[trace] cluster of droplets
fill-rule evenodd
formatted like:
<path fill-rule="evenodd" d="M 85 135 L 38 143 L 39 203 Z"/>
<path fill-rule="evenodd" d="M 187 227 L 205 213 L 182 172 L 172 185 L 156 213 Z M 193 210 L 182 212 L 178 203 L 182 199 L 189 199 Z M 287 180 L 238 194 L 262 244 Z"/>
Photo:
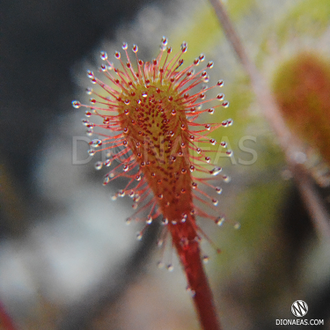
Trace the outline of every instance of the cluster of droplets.
<path fill-rule="evenodd" d="M 101 92 L 96 91 L 90 87 L 85 90 L 90 97 L 90 105 L 86 105 L 76 100 L 72 102 L 74 108 L 86 107 L 85 117 L 82 122 L 87 129 L 87 135 L 92 136 L 96 127 L 113 132 L 114 135 L 104 134 L 90 141 L 89 155 L 94 156 L 97 152 L 106 151 L 106 160 L 95 162 L 95 169 L 100 170 L 105 167 L 109 168 L 117 159 L 117 165 L 104 177 L 103 186 L 120 177 L 125 177 L 129 179 L 127 186 L 113 195 L 111 200 L 115 200 L 119 197 L 129 196 L 133 201 L 132 208 L 137 210 L 139 203 L 145 203 L 125 222 L 129 224 L 133 219 L 137 220 L 137 213 L 150 209 L 145 221 L 145 227 L 137 233 L 137 239 L 142 239 L 144 231 L 161 213 L 157 205 L 165 196 L 161 193 L 153 196 L 146 180 L 143 169 L 152 166 L 149 161 L 138 161 L 142 156 L 140 152 L 141 144 L 138 140 L 134 145 L 134 153 L 128 137 L 131 129 L 122 123 L 128 122 L 126 118 L 131 118 L 131 124 L 135 125 L 130 108 L 132 101 L 136 101 L 137 106 L 142 106 L 151 96 L 147 93 L 153 82 L 161 80 L 169 82 L 169 87 L 174 86 L 181 98 L 182 104 L 186 104 L 185 113 L 187 123 L 182 122 L 178 130 L 184 133 L 189 131 L 187 141 L 181 141 L 181 149 L 174 155 L 170 155 L 169 162 L 174 164 L 178 157 L 187 157 L 187 149 L 197 154 L 197 161 L 211 166 L 211 158 L 207 155 L 207 151 L 197 145 L 197 143 L 206 143 L 212 146 L 219 145 L 230 158 L 234 153 L 228 148 L 226 142 L 218 142 L 213 138 L 206 139 L 205 133 L 210 133 L 220 127 L 230 127 L 233 123 L 233 119 L 228 119 L 218 123 L 200 124 L 195 121 L 201 113 L 207 113 L 213 115 L 217 107 L 228 108 L 229 102 L 224 100 L 224 93 L 219 93 L 212 99 L 206 100 L 206 93 L 215 87 L 220 88 L 224 86 L 223 80 L 219 80 L 214 86 L 210 87 L 204 84 L 210 81 L 206 70 L 212 69 L 214 65 L 213 61 L 208 62 L 205 69 L 195 73 L 195 68 L 206 59 L 203 54 L 196 58 L 190 66 L 180 72 L 179 69 L 183 63 L 181 57 L 187 50 L 187 43 L 182 43 L 181 52 L 171 60 L 167 60 L 173 49 L 167 46 L 167 40 L 164 36 L 161 41 L 160 55 L 150 63 L 145 63 L 137 57 L 138 45 L 133 45 L 132 50 L 136 57 L 138 71 L 135 71 L 127 52 L 128 47 L 127 43 L 123 43 L 122 48 L 126 55 L 127 63 L 124 63 L 120 52 L 116 51 L 114 56 L 121 64 L 123 70 L 117 69 L 113 63 L 109 61 L 107 52 L 102 51 L 100 57 L 106 64 L 101 65 L 100 70 L 111 83 L 107 84 L 97 78 L 92 71 L 87 71 L 87 75 L 93 85 L 97 85 Z M 207 204 L 204 198 L 211 202 L 210 207 L 217 213 L 218 200 L 199 188 L 200 184 L 215 190 L 216 194 L 222 194 L 222 187 L 215 187 L 208 182 L 208 178 L 193 177 L 191 188 L 195 199 Z M 188 173 L 199 172 L 208 174 L 213 177 L 218 176 L 222 172 L 222 168 L 214 165 L 213 169 L 209 170 L 189 159 L 190 168 L 182 168 L 179 174 L 184 175 Z M 224 216 L 211 216 L 193 204 L 189 214 L 212 219 L 219 227 L 226 221 Z M 160 222 L 165 226 L 187 222 L 188 213 L 182 213 L 181 218 L 169 220 L 165 215 Z M 97 116 L 103 119 L 102 124 L 95 124 L 88 119 L 93 116 Z M 179 110 L 175 107 L 170 110 L 170 116 L 174 118 L 179 116 Z M 203 83 L 200 92 L 190 95 L 190 90 Z M 215 106 L 203 109 L 204 104 L 214 101 L 221 102 Z M 138 86 L 145 86 L 140 99 L 137 98 Z M 176 134 L 176 130 L 170 130 L 166 134 L 169 139 Z M 176 102 L 170 94 L 166 99 L 169 104 Z M 160 65 L 162 53 L 166 55 L 165 64 Z M 222 175 L 222 181 L 227 182 L 231 181 L 227 175 Z M 173 270 L 171 262 L 166 269 Z M 184 194 L 186 189 L 182 188 L 180 194 Z M 239 228 L 239 224 L 235 224 L 234 228 Z M 161 92 L 157 86 L 156 93 Z M 151 176 L 157 177 L 152 171 Z M 209 260 L 206 255 L 204 261 Z"/>

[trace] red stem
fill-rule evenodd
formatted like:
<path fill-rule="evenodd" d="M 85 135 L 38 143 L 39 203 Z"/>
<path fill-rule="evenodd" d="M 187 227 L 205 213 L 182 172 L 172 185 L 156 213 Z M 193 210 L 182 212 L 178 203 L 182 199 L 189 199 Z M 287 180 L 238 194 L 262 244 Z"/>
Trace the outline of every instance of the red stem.
<path fill-rule="evenodd" d="M 9 315 L 7 313 L 2 303 L 0 301 L 0 326 L 2 326 L 4 330 L 16 330 L 16 327 L 15 327 L 13 322 Z"/>
<path fill-rule="evenodd" d="M 204 270 L 200 254 L 199 244 L 195 239 L 184 245 L 178 240 L 174 239 L 174 243 L 184 269 L 191 292 L 194 293 L 193 299 L 195 307 L 202 329 L 207 330 L 221 330 L 220 323 L 216 311 L 212 293 L 206 276 Z"/>

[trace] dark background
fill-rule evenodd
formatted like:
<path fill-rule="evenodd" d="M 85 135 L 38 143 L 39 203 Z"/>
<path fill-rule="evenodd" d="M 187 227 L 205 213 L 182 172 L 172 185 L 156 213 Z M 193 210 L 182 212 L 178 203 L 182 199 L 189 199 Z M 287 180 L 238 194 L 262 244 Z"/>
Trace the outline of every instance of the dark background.
<path fill-rule="evenodd" d="M 68 0 L 32 1 L 8 1 L 1 1 L 0 28 L 1 33 L 0 48 L 0 98 L 1 102 L 0 117 L 0 154 L 2 177 L 9 181 L 8 185 L 2 184 L 2 193 L 0 197 L 0 235 L 12 234 L 20 229 L 12 225 L 13 210 L 4 207 L 4 201 L 14 203 L 13 199 L 17 199 L 28 205 L 31 201 L 35 201 L 36 190 L 31 175 L 41 148 L 45 135 L 56 118 L 69 111 L 73 111 L 70 104 L 76 86 L 73 81 L 72 67 L 75 61 L 90 56 L 95 46 L 104 38 L 111 40 L 118 25 L 123 21 L 132 20 L 140 7 L 149 2 L 144 0 L 132 1 L 128 0 L 114 1 L 72 1 Z"/>

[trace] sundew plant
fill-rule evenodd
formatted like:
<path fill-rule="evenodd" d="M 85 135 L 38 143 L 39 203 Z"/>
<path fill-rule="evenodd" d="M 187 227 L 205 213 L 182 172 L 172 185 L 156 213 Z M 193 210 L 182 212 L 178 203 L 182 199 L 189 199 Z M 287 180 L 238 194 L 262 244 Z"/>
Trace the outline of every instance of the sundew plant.
<path fill-rule="evenodd" d="M 102 151 L 108 155 L 105 161 L 98 161 L 95 165 L 97 169 L 117 164 L 104 176 L 103 186 L 120 177 L 126 178 L 129 183 L 114 195 L 113 199 L 127 195 L 133 199 L 133 208 L 137 211 L 126 221 L 139 220 L 146 224 L 136 237 L 141 239 L 146 228 L 154 221 L 160 219 L 163 229 L 158 242 L 161 246 L 169 237 L 176 250 L 187 278 L 188 288 L 191 293 L 203 329 L 220 329 L 211 291 L 203 267 L 203 261 L 207 261 L 208 257 L 201 254 L 200 241 L 203 236 L 210 241 L 196 222 L 196 217 L 208 219 L 220 226 L 225 220 L 217 208 L 218 202 L 216 196 L 222 192 L 222 188 L 211 184 L 209 179 L 219 178 L 225 181 L 230 180 L 227 176 L 221 174 L 222 168 L 212 164 L 212 155 L 218 151 L 231 157 L 232 151 L 227 148 L 227 144 L 209 137 L 209 133 L 219 128 L 224 128 L 232 125 L 233 119 L 226 119 L 219 123 L 202 123 L 198 119 L 201 114 L 212 114 L 219 109 L 229 105 L 220 91 L 224 84 L 221 79 L 211 88 L 206 85 L 209 80 L 209 71 L 214 65 L 212 61 L 205 61 L 205 57 L 202 53 L 189 65 L 185 67 L 183 57 L 188 48 L 187 43 L 182 43 L 180 52 L 173 55 L 167 39 L 163 36 L 158 57 L 145 64 L 138 56 L 138 45 L 133 45 L 132 50 L 135 55 L 135 61 L 130 60 L 127 43 L 123 43 L 124 56 L 117 50 L 114 55 L 116 65 L 110 61 L 106 52 L 101 52 L 101 58 L 104 62 L 100 68 L 102 79 L 89 70 L 88 76 L 96 89 L 88 88 L 86 93 L 90 95 L 90 105 L 81 104 L 78 100 L 72 102 L 74 108 L 86 107 L 86 116 L 97 120 L 84 119 L 82 123 L 86 126 L 88 135 L 97 133 L 98 137 L 90 142 L 90 156 Z M 214 193 L 209 195 L 202 186 L 213 188 Z M 174 266 L 168 263 L 167 267 L 170 271 Z"/>

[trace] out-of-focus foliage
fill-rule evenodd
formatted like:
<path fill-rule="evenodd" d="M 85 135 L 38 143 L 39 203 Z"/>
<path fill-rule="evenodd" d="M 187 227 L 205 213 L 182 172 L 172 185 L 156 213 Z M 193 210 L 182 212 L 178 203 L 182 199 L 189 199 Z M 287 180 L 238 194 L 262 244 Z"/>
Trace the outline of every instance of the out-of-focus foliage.
<path fill-rule="evenodd" d="M 330 60 L 321 59 L 319 55 L 311 53 L 302 53 L 297 55 L 283 65 L 277 70 L 273 85 L 274 94 L 281 109 L 291 128 L 295 132 L 309 145 L 320 152 L 326 161 L 330 164 L 330 91 Z"/>

